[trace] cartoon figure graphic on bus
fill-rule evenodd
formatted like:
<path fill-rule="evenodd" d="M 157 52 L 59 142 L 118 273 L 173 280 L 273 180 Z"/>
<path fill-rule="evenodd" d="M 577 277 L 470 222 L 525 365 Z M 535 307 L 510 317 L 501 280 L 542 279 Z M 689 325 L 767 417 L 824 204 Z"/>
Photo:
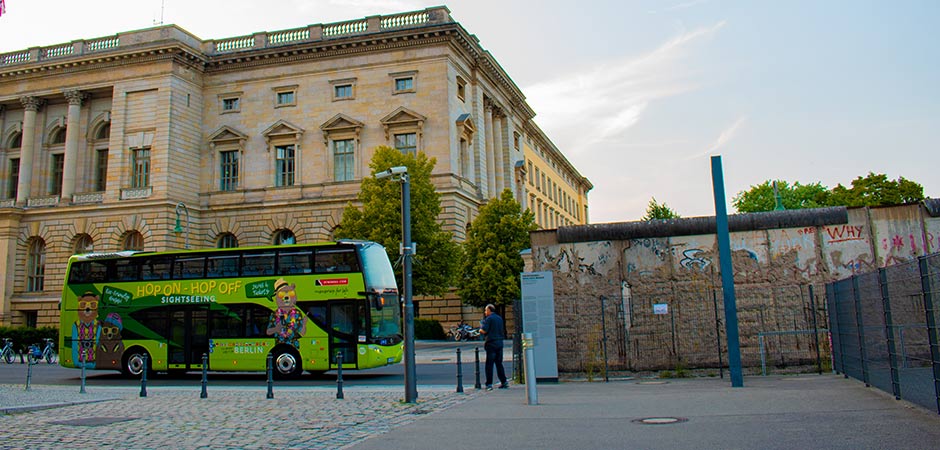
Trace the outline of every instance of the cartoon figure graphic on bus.
<path fill-rule="evenodd" d="M 123 355 L 124 349 L 121 333 L 123 326 L 120 314 L 113 312 L 107 315 L 101 327 L 101 336 L 97 354 L 96 368 L 120 369 L 121 359 Z"/>
<path fill-rule="evenodd" d="M 72 326 L 72 357 L 76 367 L 85 367 L 91 369 L 95 368 L 96 358 L 95 351 L 100 339 L 101 327 L 97 318 L 99 297 L 90 291 L 84 293 L 78 300 L 78 319 Z"/>
<path fill-rule="evenodd" d="M 278 308 L 271 316 L 268 324 L 267 335 L 273 335 L 278 343 L 287 343 L 299 348 L 299 338 L 306 332 L 306 318 L 296 306 L 297 300 L 295 285 L 289 284 L 283 279 L 278 279 L 274 286 L 275 291 L 274 295 Z"/>

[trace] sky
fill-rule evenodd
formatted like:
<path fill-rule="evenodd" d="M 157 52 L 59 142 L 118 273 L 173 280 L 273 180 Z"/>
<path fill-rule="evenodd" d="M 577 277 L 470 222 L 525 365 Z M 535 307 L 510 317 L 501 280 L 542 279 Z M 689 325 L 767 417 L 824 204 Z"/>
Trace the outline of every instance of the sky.
<path fill-rule="evenodd" d="M 728 212 L 734 195 L 766 180 L 848 186 L 854 178 L 873 172 L 920 182 L 928 198 L 940 195 L 940 1 L 794 0 L 642 0 L 457 0 L 452 2 L 407 0 L 197 0 L 5 0 L 7 12 L 0 16 L 0 53 L 147 28 L 159 23 L 178 25 L 202 39 L 224 38 L 447 5 L 453 18 L 481 41 L 523 92 L 536 114 L 535 122 L 595 188 L 588 194 L 591 223 L 639 221 L 652 197 L 685 217 L 715 215 L 710 156 L 721 155 Z"/>

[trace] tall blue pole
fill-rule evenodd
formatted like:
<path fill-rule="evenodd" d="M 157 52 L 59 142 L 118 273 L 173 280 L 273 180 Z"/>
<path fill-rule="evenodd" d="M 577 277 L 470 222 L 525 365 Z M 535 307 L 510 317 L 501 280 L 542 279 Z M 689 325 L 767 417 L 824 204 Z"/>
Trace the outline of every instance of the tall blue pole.
<path fill-rule="evenodd" d="M 736 310 L 736 300 L 734 286 L 733 268 L 731 256 L 729 228 L 725 198 L 721 157 L 716 155 L 711 157 L 713 185 L 716 213 L 717 237 L 724 304 L 727 342 L 730 374 L 733 387 L 743 387 L 743 377 L 741 363 L 738 324 Z"/>
<path fill-rule="evenodd" d="M 412 297 L 412 263 L 413 245 L 411 237 L 410 190 L 409 173 L 401 174 L 402 194 L 402 214 L 404 271 L 403 276 L 405 311 L 405 339 L 404 348 L 405 378 L 405 403 L 416 403 L 417 399 L 414 338 L 414 313 Z"/>

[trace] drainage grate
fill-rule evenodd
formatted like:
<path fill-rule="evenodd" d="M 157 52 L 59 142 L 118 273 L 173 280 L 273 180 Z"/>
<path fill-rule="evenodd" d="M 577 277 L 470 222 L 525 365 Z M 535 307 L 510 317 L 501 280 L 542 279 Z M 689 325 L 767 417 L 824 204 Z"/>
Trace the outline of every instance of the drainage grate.
<path fill-rule="evenodd" d="M 680 423 L 686 422 L 689 420 L 686 418 L 670 417 L 652 417 L 648 418 L 635 419 L 630 422 L 639 424 L 650 425 L 664 425 Z"/>
<path fill-rule="evenodd" d="M 75 426 L 84 426 L 93 427 L 113 424 L 138 419 L 135 417 L 90 417 L 90 418 L 68 419 L 70 420 L 52 421 L 48 422 L 49 424 Z"/>

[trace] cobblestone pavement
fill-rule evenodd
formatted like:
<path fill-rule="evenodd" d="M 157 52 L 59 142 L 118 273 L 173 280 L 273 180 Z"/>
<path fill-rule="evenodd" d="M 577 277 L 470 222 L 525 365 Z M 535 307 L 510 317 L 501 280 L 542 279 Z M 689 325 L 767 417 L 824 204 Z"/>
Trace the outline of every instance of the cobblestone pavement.
<path fill-rule="evenodd" d="M 287 388 L 274 390 L 275 399 L 266 399 L 266 389 L 208 389 L 206 399 L 200 398 L 200 390 L 173 388 L 150 388 L 146 398 L 139 397 L 139 389 L 119 388 L 95 388 L 93 393 L 79 394 L 75 388 L 60 386 L 35 386 L 27 393 L 22 386 L 0 386 L 0 410 L 7 409 L 13 404 L 35 406 L 31 410 L 0 414 L 0 448 L 24 449 L 117 448 L 139 449 L 162 448 L 245 448 L 343 448 L 414 421 L 423 416 L 455 406 L 479 395 L 480 391 L 470 389 L 463 393 L 455 393 L 452 388 L 419 386 L 419 399 L 415 404 L 402 403 L 404 393 L 399 387 L 359 387 L 344 390 L 344 399 L 336 399 L 336 389 L 320 388 Z M 77 401 L 84 403 L 58 407 L 50 406 Z"/>

